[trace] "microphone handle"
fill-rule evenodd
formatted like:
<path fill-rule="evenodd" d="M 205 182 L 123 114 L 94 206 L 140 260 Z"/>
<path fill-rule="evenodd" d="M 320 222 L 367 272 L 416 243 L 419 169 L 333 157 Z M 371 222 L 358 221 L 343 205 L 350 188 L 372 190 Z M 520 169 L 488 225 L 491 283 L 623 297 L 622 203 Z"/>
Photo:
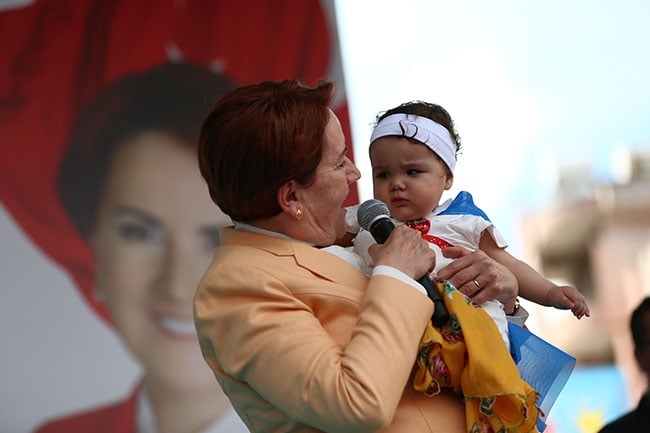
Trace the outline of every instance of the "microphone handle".
<path fill-rule="evenodd" d="M 434 302 L 434 312 L 432 318 L 432 323 L 436 326 L 440 327 L 444 325 L 449 321 L 450 317 L 442 298 L 429 276 L 426 274 L 417 280 L 425 289 L 429 298 Z M 386 218 L 380 218 L 371 225 L 370 230 L 373 237 L 379 244 L 383 244 L 387 239 L 395 226 L 389 218 L 385 217 Z"/>
<path fill-rule="evenodd" d="M 429 298 L 434 302 L 434 312 L 431 320 L 434 326 L 441 327 L 447 323 L 451 319 L 443 300 L 435 285 L 428 275 L 426 274 L 417 280 L 425 289 Z"/>

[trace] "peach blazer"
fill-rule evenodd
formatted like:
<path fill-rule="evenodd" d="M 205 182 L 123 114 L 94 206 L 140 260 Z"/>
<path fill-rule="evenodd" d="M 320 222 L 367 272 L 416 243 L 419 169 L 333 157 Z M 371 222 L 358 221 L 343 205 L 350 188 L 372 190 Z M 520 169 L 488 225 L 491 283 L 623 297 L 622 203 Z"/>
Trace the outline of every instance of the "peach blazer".
<path fill-rule="evenodd" d="M 339 257 L 305 244 L 237 230 L 229 226 L 220 232 L 222 244 L 198 286 L 194 300 L 195 322 L 203 355 L 236 410 L 252 432 L 337 432 L 461 433 L 466 430 L 463 404 L 459 396 L 449 393 L 428 397 L 412 389 L 411 378 L 418 345 L 434 307 L 427 297 L 403 282 L 388 276 L 367 277 Z"/>

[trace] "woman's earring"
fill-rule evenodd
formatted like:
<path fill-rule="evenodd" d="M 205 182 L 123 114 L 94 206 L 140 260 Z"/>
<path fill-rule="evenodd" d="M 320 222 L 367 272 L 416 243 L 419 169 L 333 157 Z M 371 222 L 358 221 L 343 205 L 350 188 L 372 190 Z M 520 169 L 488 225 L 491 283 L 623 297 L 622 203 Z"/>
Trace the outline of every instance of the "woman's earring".
<path fill-rule="evenodd" d="M 298 209 L 295 214 L 295 217 L 298 221 L 302 220 L 303 216 L 303 214 L 302 210 Z"/>

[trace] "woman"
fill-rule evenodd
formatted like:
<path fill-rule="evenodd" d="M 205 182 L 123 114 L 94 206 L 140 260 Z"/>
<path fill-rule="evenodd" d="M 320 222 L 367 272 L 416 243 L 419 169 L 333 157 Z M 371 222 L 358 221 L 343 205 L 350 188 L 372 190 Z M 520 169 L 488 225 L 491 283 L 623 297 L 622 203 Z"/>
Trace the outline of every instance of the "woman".
<path fill-rule="evenodd" d="M 395 228 L 384 245 L 375 245 L 369 250 L 375 266 L 369 278 L 348 263 L 344 250 L 331 245 L 345 234 L 343 203 L 353 182 L 361 176 L 346 154 L 346 145 L 339 121 L 329 107 L 333 93 L 333 83 L 323 83 L 311 88 L 289 80 L 240 87 L 219 100 L 204 121 L 199 140 L 199 165 L 214 201 L 236 224 L 220 231 L 221 243 L 194 296 L 195 320 L 203 355 L 240 416 L 252 432 L 465 432 L 464 405 L 458 396 L 444 392 L 432 399 L 407 386 L 422 333 L 433 312 L 433 305 L 415 280 L 433 267 L 435 256 L 417 232 L 405 226 Z M 513 275 L 480 252 L 469 254 L 457 248 L 460 257 L 448 271 L 450 281 L 459 286 L 478 276 L 491 283 L 484 296 L 498 297 L 506 303 L 513 303 L 517 290 Z"/>
<path fill-rule="evenodd" d="M 201 358 L 192 319 L 192 296 L 198 280 L 208 264 L 218 240 L 218 229 L 230 220 L 210 202 L 196 163 L 195 150 L 199 126 L 207 111 L 206 100 L 233 88 L 230 81 L 199 67 L 187 64 L 164 64 L 148 72 L 123 78 L 100 93 L 84 111 L 76 123 L 58 176 L 58 188 L 63 204 L 93 252 L 96 268 L 96 298 L 107 305 L 110 320 L 128 350 L 142 366 L 143 378 L 127 400 L 47 423 L 39 429 L 39 433 L 72 432 L 244 432 L 245 428 L 233 413 L 228 401 Z"/>

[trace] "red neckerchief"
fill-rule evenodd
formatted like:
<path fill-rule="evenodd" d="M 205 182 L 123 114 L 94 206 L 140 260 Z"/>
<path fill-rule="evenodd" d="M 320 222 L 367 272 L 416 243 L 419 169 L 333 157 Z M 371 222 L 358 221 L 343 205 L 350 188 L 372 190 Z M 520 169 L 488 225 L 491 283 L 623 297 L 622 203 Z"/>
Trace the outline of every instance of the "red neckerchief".
<path fill-rule="evenodd" d="M 427 219 L 419 219 L 421 220 L 409 221 L 404 224 L 411 228 L 420 231 L 422 238 L 429 242 L 434 244 L 441 248 L 451 247 L 452 245 L 446 241 L 436 236 L 428 234 L 430 227 L 430 221 Z"/>

